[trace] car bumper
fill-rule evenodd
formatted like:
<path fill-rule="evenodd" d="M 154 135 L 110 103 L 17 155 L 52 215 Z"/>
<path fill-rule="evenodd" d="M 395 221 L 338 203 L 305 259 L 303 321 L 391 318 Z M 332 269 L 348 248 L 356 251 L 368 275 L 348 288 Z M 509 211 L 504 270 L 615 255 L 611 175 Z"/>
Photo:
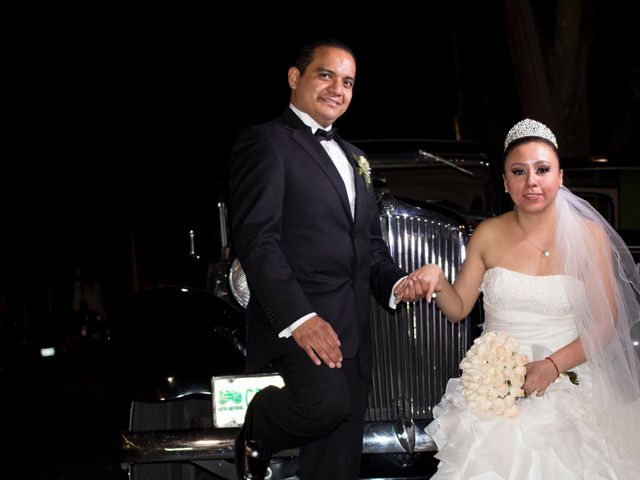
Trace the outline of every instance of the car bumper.
<path fill-rule="evenodd" d="M 210 429 L 160 430 L 152 431 L 131 431 L 121 432 L 122 465 L 153 462 L 193 461 L 234 459 L 234 441 L 239 432 L 240 428 L 213 428 Z M 438 450 L 433 440 L 423 429 L 429 421 L 399 420 L 395 422 L 375 422 L 365 424 L 363 439 L 363 454 L 410 453 L 433 451 Z M 297 456 L 297 450 L 280 451 L 276 456 Z"/>

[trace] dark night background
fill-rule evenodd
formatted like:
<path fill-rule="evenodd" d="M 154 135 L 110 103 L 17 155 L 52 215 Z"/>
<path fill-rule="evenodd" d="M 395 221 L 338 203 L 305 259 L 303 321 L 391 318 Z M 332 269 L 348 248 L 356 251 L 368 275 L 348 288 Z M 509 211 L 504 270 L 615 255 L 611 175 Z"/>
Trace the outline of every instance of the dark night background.
<path fill-rule="evenodd" d="M 189 253 L 188 230 L 196 230 L 196 248 L 204 260 L 218 255 L 216 203 L 224 198 L 227 162 L 233 138 L 242 126 L 269 120 L 282 112 L 288 101 L 286 73 L 299 42 L 318 36 L 336 36 L 351 45 L 358 59 L 358 77 L 350 110 L 336 123 L 345 139 L 416 138 L 475 140 L 494 156 L 508 128 L 523 116 L 532 116 L 554 127 L 565 155 L 585 160 L 598 155 L 637 163 L 640 158 L 640 59 L 635 2 L 559 0 L 465 2 L 465 1 L 384 2 L 378 8 L 366 2 L 174 2 L 170 4 L 130 2 L 23 2 L 8 15 L 10 64 L 5 71 L 9 147 L 3 160 L 2 266 L 0 270 L 1 388 L 11 407 L 2 408 L 22 432 L 14 440 L 29 443 L 36 432 L 44 434 L 46 475 L 32 472 L 21 478 L 116 478 L 111 453 L 105 462 L 99 453 L 110 448 L 110 432 L 121 425 L 109 367 L 99 355 L 106 347 L 100 337 L 87 347 L 74 329 L 84 312 L 73 290 L 81 281 L 91 289 L 90 310 L 109 325 L 132 294 L 146 287 L 183 281 L 182 269 Z M 30 363 L 29 349 L 44 338 L 54 338 L 67 348 L 69 360 L 57 358 L 48 365 Z"/>

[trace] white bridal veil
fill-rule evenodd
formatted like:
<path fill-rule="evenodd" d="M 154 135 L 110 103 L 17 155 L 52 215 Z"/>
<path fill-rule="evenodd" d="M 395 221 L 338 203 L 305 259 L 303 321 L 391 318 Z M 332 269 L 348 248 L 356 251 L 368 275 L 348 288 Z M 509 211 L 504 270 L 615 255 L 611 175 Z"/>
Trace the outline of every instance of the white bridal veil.
<path fill-rule="evenodd" d="M 565 286 L 576 320 L 579 335 L 585 350 L 593 384 L 593 415 L 609 442 L 611 458 L 617 459 L 616 472 L 620 478 L 627 478 L 628 471 L 640 471 L 640 350 L 638 334 L 640 327 L 640 276 L 636 265 L 625 243 L 613 228 L 589 203 L 561 186 L 556 199 L 556 250 L 564 261 L 563 270 L 567 276 L 581 282 L 566 280 Z"/>

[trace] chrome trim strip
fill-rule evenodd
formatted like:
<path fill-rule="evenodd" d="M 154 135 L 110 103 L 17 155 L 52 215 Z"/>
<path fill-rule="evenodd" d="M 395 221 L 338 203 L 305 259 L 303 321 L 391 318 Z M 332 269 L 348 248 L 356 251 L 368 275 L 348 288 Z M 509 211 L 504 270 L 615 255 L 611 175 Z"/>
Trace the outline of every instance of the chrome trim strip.
<path fill-rule="evenodd" d="M 121 432 L 122 464 L 127 465 L 140 463 L 229 459 L 234 459 L 234 441 L 240 430 L 239 428 L 222 428 L 218 429 L 203 429 L 136 431 Z M 408 453 L 402 445 L 391 422 L 378 422 L 366 424 L 363 439 L 363 454 L 400 453 Z M 436 446 L 432 439 L 424 430 L 427 422 L 419 422 L 415 423 L 415 444 L 412 452 L 436 451 Z M 298 455 L 297 448 L 280 452 L 276 456 L 282 457 Z"/>

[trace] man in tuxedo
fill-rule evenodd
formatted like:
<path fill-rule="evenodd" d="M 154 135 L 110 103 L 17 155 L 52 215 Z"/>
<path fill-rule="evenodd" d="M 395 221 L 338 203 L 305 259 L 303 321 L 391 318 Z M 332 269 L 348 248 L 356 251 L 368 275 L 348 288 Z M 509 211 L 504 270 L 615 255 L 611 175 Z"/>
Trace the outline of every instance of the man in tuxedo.
<path fill-rule="evenodd" d="M 230 170 L 230 213 L 234 243 L 252 294 L 247 310 L 247 371 L 258 371 L 270 363 L 286 381 L 282 389 L 270 387 L 259 392 L 251 401 L 241 433 L 236 442 L 236 462 L 240 478 L 263 478 L 271 454 L 284 449 L 300 447 L 299 474 L 300 479 L 355 479 L 359 477 L 364 421 L 371 376 L 371 348 L 369 322 L 370 291 L 381 304 L 394 309 L 396 301 L 413 300 L 422 293 L 418 285 L 396 300 L 392 288 L 407 274 L 395 265 L 381 234 L 378 211 L 363 151 L 341 139 L 332 124 L 346 111 L 351 101 L 356 74 L 355 58 L 349 47 L 336 40 L 324 40 L 303 47 L 288 74 L 291 102 L 280 117 L 268 123 L 247 128 L 238 135 L 232 151 Z"/>

